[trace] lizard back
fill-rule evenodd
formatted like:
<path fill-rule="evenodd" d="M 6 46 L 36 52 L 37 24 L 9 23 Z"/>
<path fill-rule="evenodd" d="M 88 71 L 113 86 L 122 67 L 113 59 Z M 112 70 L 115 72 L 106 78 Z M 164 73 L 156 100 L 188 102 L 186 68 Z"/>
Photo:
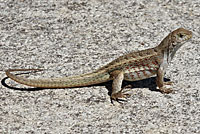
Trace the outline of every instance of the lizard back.
<path fill-rule="evenodd" d="M 124 74 L 124 79 L 130 81 L 134 81 L 143 79 L 147 78 L 156 74 L 156 71 L 159 67 L 162 61 L 162 55 L 157 48 L 157 47 L 153 48 L 152 48 L 145 50 L 140 51 L 132 52 L 128 54 L 121 56 L 108 64 L 98 69 L 96 72 L 103 70 L 105 70 L 109 72 L 112 72 L 116 70 L 123 70 Z"/>

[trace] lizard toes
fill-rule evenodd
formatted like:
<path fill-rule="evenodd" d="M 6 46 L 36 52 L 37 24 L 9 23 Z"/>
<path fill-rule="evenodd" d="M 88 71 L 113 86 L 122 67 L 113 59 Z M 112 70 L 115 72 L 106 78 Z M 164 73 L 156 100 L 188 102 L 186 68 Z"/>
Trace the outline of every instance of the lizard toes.
<path fill-rule="evenodd" d="M 131 95 L 130 91 L 132 90 L 123 90 L 119 92 L 111 95 L 111 100 L 114 100 L 118 102 L 121 101 L 126 101 L 127 98 L 131 96 Z"/>

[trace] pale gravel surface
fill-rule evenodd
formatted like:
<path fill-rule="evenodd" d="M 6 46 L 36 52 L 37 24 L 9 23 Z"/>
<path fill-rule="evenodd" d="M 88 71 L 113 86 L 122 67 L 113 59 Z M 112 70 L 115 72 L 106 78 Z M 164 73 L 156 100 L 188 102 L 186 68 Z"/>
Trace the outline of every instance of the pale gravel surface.
<path fill-rule="evenodd" d="M 172 94 L 164 95 L 159 92 L 148 90 L 152 85 L 150 79 L 139 83 L 139 85 L 132 89 L 133 94 L 126 103 L 120 105 L 116 103 L 114 107 L 110 102 L 108 94 L 108 90 L 105 85 L 70 89 L 50 89 L 35 91 L 22 91 L 0 86 L 0 133 L 45 133 L 49 134 L 62 133 L 128 133 L 183 134 L 189 134 L 200 133 L 200 92 L 199 94 L 200 83 L 200 0 L 163 1 L 159 0 L 152 1 L 146 0 L 139 0 L 134 2 L 129 0 L 98 0 L 84 1 L 76 0 L 72 1 L 40 0 L 0 0 L 0 76 L 1 80 L 6 77 L 3 70 L 10 68 L 45 68 L 47 71 L 34 74 L 29 74 L 32 78 L 45 77 L 58 77 L 79 74 L 91 71 L 111 61 L 120 55 L 127 53 L 133 50 L 140 50 L 155 46 L 171 31 L 177 28 L 182 27 L 192 30 L 195 34 L 192 40 L 184 45 L 178 52 L 168 69 L 166 73 L 166 78 L 169 78 L 176 83 L 172 87 L 176 92 Z M 16 83 L 6 78 L 6 82 L 9 86 L 21 88 L 25 86 Z M 147 87 L 142 85 L 147 83 Z"/>

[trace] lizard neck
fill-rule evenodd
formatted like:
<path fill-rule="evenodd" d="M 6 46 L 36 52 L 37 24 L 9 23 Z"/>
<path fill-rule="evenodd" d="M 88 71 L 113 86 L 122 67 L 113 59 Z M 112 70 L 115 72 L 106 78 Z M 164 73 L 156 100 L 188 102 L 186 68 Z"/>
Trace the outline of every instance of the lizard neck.
<path fill-rule="evenodd" d="M 175 47 L 171 47 L 169 46 L 174 46 L 172 44 L 168 44 L 169 47 L 168 47 L 162 50 L 162 52 L 164 56 L 164 58 L 166 58 L 168 64 L 172 61 L 177 51 L 182 45 L 176 45 Z"/>

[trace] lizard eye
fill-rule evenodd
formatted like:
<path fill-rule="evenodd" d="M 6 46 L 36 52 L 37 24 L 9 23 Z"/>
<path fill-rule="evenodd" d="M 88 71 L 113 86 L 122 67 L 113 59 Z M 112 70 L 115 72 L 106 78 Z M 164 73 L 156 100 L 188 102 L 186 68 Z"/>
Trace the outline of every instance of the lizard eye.
<path fill-rule="evenodd" d="M 177 35 L 181 38 L 182 38 L 185 36 L 181 33 Z"/>

